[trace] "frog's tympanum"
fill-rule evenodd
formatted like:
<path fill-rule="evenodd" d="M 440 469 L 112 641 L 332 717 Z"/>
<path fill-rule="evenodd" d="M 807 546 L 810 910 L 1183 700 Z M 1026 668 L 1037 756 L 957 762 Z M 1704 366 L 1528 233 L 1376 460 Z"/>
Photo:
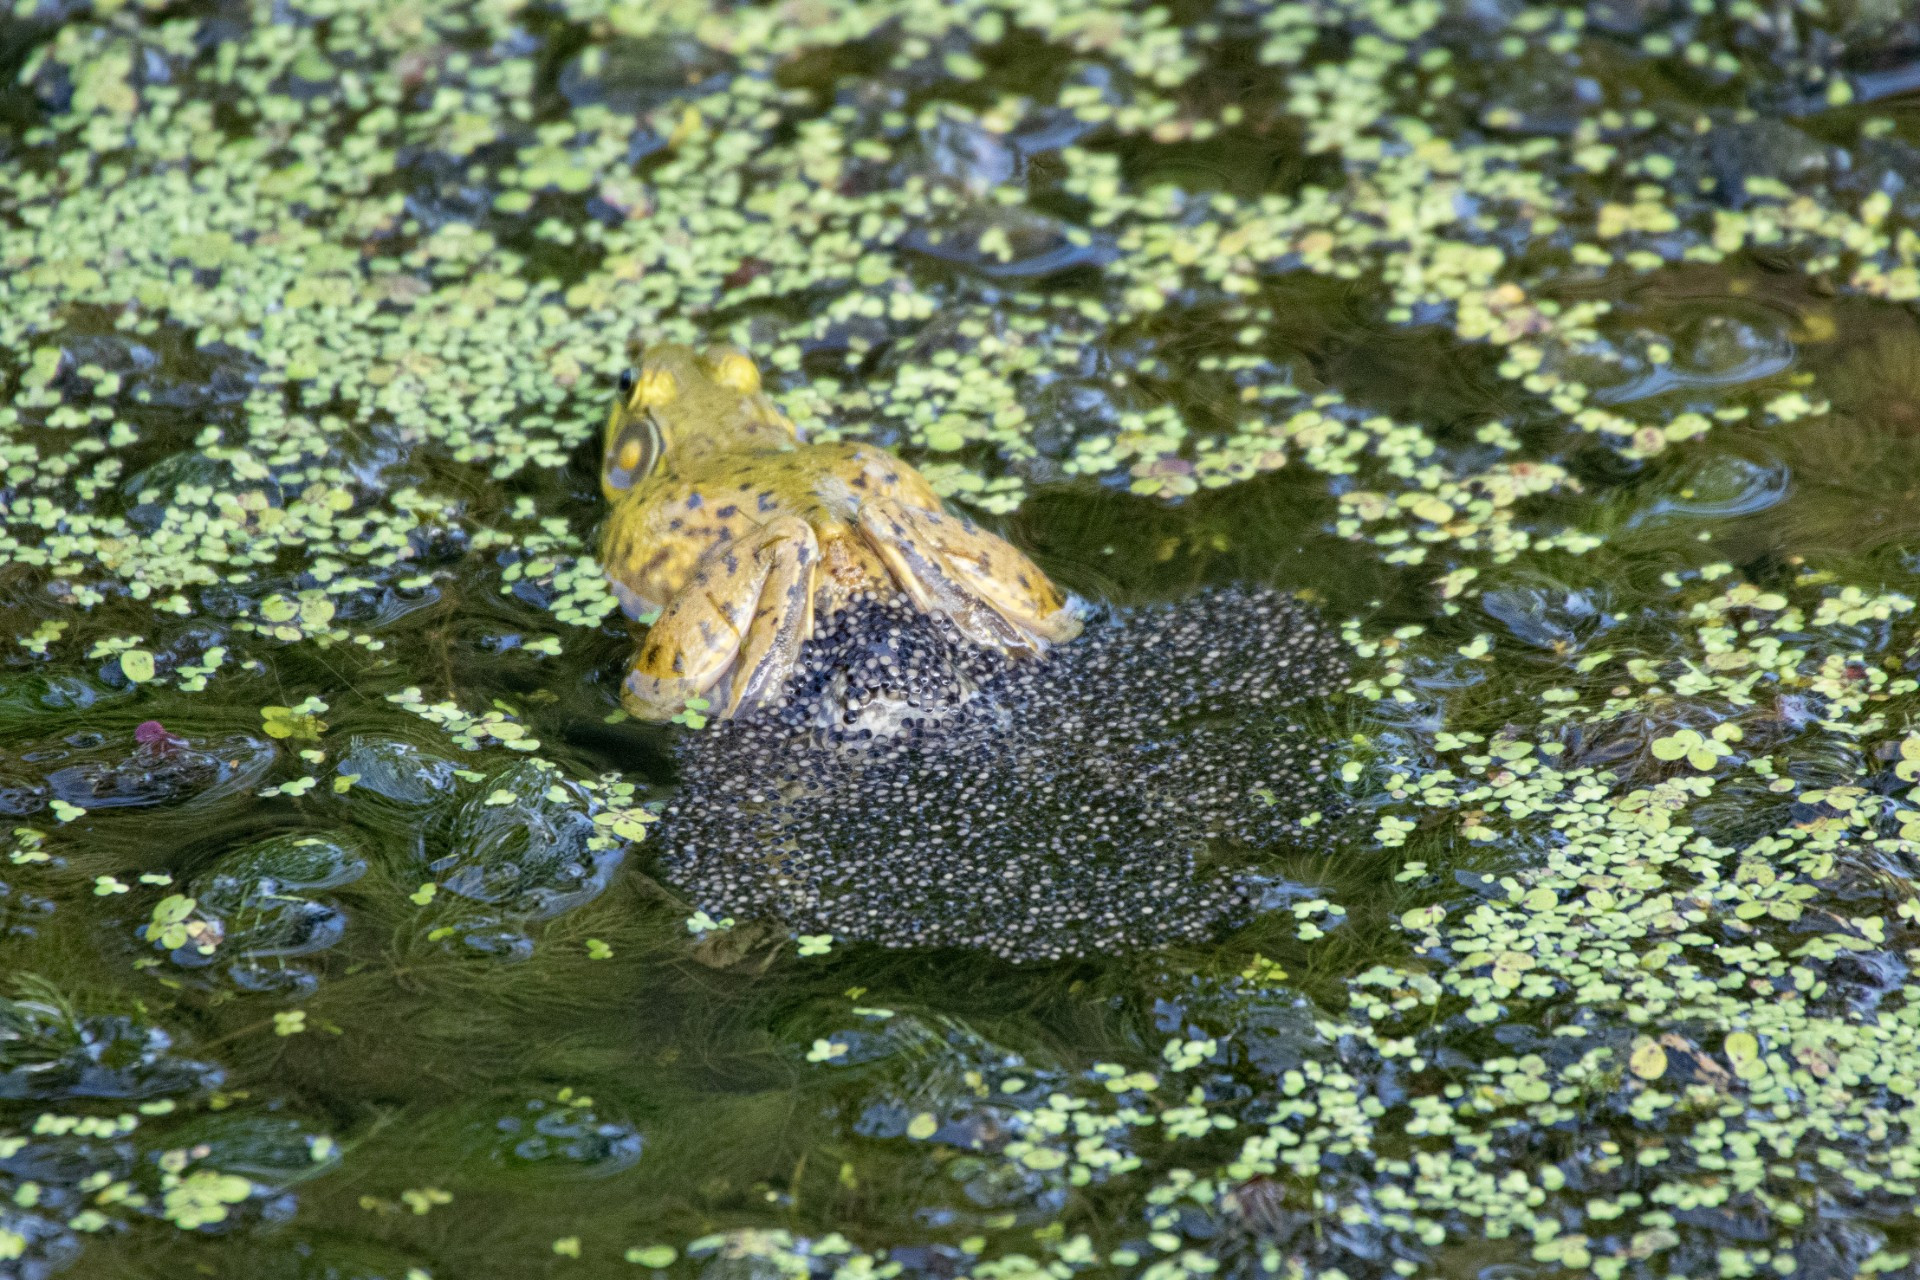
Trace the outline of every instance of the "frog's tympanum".
<path fill-rule="evenodd" d="M 943 620 L 974 645 L 1013 658 L 1038 655 L 1080 631 L 1079 615 L 1030 560 L 1003 540 L 950 513 L 921 474 L 885 450 L 860 443 L 808 443 L 761 389 L 760 373 L 749 356 L 731 347 L 646 346 L 622 381 L 605 433 L 601 487 L 613 505 L 603 538 L 602 562 L 628 615 L 661 611 L 632 661 L 622 693 L 628 711 L 645 719 L 669 719 L 695 697 L 707 697 L 716 715 L 733 716 L 779 699 L 817 620 L 874 597 L 904 596 L 921 613 Z"/>

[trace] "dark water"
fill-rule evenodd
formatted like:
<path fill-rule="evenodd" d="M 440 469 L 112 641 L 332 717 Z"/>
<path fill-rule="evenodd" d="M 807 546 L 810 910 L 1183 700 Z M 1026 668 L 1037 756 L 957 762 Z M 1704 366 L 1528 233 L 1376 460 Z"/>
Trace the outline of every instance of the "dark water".
<path fill-rule="evenodd" d="M 1916 948 L 1920 503 L 1920 25 L 1898 4 L 969 4 L 25 3 L 0 35 L 0 802 L 13 834 L 0 900 L 0 1276 L 403 1278 L 548 1275 L 871 1276 L 1912 1275 L 1920 1173 Z M 696 916 L 650 823 L 674 792 L 678 728 L 621 718 L 617 680 L 632 641 L 599 581 L 596 429 L 632 330 L 753 350 L 782 404 L 813 431 L 879 440 L 1092 602 L 1180 610 L 1231 584 L 1297 594 L 1344 636 L 1349 684 L 1288 722 L 1330 753 L 1349 830 L 1235 850 L 1260 895 L 1216 936 L 1018 965 L 984 948 L 890 948 Z M 1071 845 L 1077 814 L 1036 802 L 1024 817 Z M 1139 666 L 1117 709 L 1165 694 Z M 1219 754 L 1192 757 L 1193 777 L 1234 774 Z"/>

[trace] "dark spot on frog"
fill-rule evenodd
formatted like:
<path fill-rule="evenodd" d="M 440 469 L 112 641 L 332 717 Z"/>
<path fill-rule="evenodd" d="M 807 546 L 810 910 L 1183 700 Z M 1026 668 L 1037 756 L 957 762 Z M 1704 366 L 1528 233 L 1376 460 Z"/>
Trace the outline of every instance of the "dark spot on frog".
<path fill-rule="evenodd" d="M 723 562 L 724 567 L 727 574 L 732 575 L 737 574 L 739 570 L 739 563 L 737 555 L 730 553 L 724 557 Z"/>
<path fill-rule="evenodd" d="M 735 517 L 738 513 L 738 506 L 730 504 L 729 505 L 718 509 L 715 514 L 718 519 L 725 520 Z"/>
<path fill-rule="evenodd" d="M 702 507 L 703 503 L 703 498 L 698 492 L 689 494 L 685 502 L 685 506 L 688 511 L 696 510 Z"/>
<path fill-rule="evenodd" d="M 765 512 L 773 510 L 777 504 L 772 491 L 764 491 L 758 495 L 757 500 L 758 511 Z"/>

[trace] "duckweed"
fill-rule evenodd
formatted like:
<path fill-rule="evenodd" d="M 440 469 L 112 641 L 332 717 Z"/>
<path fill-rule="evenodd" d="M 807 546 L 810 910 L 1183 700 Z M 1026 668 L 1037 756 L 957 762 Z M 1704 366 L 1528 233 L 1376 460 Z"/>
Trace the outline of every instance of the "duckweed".
<path fill-rule="evenodd" d="M 1900 5 L 1839 3 L 1449 5 L 1427 0 L 1122 5 L 1102 0 L 251 2 L 223 8 L 23 0 L 0 19 L 8 76 L 0 98 L 0 805 L 11 833 L 0 911 L 0 1273 L 440 1277 L 526 1274 L 901 1277 L 1913 1274 L 1915 1254 L 1920 662 L 1912 436 L 1920 427 L 1920 133 L 1906 110 L 1920 30 Z M 593 557 L 598 427 L 627 336 L 740 343 L 806 431 L 896 447 L 957 505 L 1006 529 L 1066 584 L 1123 612 L 1231 582 L 1281 585 L 1340 625 L 1344 682 L 1299 730 L 1340 745 L 1327 824 L 1290 832 L 1298 789 L 1216 723 L 1185 725 L 1267 833 L 1240 852 L 1249 908 L 1231 931 L 1014 968 L 983 946 L 883 950 L 862 930 L 773 923 L 686 889 L 668 804 L 739 815 L 738 796 L 676 791 L 675 758 L 718 761 L 729 731 L 627 723 L 615 694 L 630 635 Z M 1107 696 L 1119 721 L 1166 689 L 1133 669 Z M 1051 839 L 1085 837 L 1074 815 L 1036 808 Z M 855 795 L 848 826 L 903 829 Z"/>

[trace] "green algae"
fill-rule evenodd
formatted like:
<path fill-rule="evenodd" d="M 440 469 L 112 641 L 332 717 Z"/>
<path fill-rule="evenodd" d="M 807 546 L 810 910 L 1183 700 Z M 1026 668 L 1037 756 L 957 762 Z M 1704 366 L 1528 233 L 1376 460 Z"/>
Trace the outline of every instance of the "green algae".
<path fill-rule="evenodd" d="M 1153 8 L 1076 0 L 961 3 L 70 5 L 25 2 L 0 23 L 17 78 L 0 96 L 0 566 L 10 863 L 0 915 L 9 970 L 53 974 L 0 1006 L 0 1267 L 398 1277 L 686 1269 L 722 1275 L 1706 1275 L 1911 1273 L 1916 1242 L 1915 840 L 1920 840 L 1911 434 L 1920 420 L 1920 137 L 1897 99 L 1920 40 L 1896 5 L 1477 6 L 1359 0 Z M 669 781 L 659 732 L 622 723 L 609 683 L 628 641 L 590 550 L 598 499 L 587 451 L 633 329 L 753 349 L 781 402 L 809 432 L 899 447 L 955 502 L 1006 522 L 1069 585 L 1115 599 L 1156 598 L 1237 576 L 1309 588 L 1348 624 L 1361 673 L 1340 710 L 1372 838 L 1337 859 L 1277 856 L 1275 910 L 1219 946 L 1022 976 L 977 957 L 885 958 L 811 937 L 729 968 L 699 963 L 684 905 L 621 859 Z M 364 876 L 305 879 L 260 852 L 311 838 L 366 859 Z"/>

